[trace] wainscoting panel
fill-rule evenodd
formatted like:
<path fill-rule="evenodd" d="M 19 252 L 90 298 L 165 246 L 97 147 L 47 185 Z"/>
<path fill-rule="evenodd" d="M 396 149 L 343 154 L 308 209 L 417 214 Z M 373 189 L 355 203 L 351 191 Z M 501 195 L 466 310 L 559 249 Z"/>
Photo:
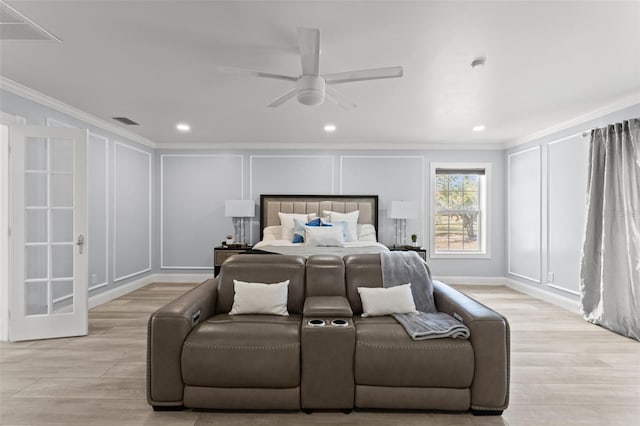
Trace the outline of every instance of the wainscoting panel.
<path fill-rule="evenodd" d="M 425 243 L 425 221 L 424 202 L 426 178 L 424 171 L 424 157 L 420 156 L 341 156 L 340 161 L 340 194 L 368 194 L 379 195 L 379 221 L 378 238 L 380 242 L 387 244 L 394 244 L 394 225 L 393 220 L 388 218 L 391 201 L 408 201 L 416 203 L 418 210 L 417 218 L 407 220 L 407 237 L 413 233 L 418 234 L 420 245 Z"/>
<path fill-rule="evenodd" d="M 213 269 L 213 248 L 226 238 L 226 234 L 233 234 L 232 218 L 225 217 L 225 200 L 235 200 L 242 199 L 243 185 L 243 158 L 238 155 L 179 155 L 162 155 L 160 160 L 161 188 L 161 211 L 160 215 L 161 239 L 161 269 Z"/>
<path fill-rule="evenodd" d="M 151 267 L 151 153 L 118 142 L 114 142 L 114 149 L 114 255 L 114 282 L 128 278 L 149 271 Z"/>
<path fill-rule="evenodd" d="M 260 194 L 334 194 L 334 156 L 304 155 L 251 155 L 250 160 L 250 198 L 259 201 Z"/>
<path fill-rule="evenodd" d="M 109 256 L 108 243 L 109 231 L 108 227 L 109 219 L 109 181 L 108 177 L 109 169 L 109 154 L 108 139 L 90 132 L 88 140 L 88 159 L 87 163 L 88 179 L 88 226 L 89 290 L 94 290 L 108 285 L 108 260 Z"/>
<path fill-rule="evenodd" d="M 249 198 L 254 199 L 258 206 L 261 194 L 325 194 L 330 195 L 335 193 L 334 178 L 334 157 L 321 155 L 252 155 L 248 158 L 250 163 L 249 192 Z M 257 215 L 251 222 L 249 238 L 255 243 L 259 238 L 259 219 Z"/>
<path fill-rule="evenodd" d="M 508 156 L 508 273 L 518 277 L 539 283 L 541 272 L 541 148 L 537 146 L 530 149 L 514 153 Z"/>
<path fill-rule="evenodd" d="M 547 284 L 561 290 L 575 294 L 579 294 L 580 257 L 584 232 L 586 209 L 586 196 L 588 161 L 588 141 L 578 134 L 549 144 L 547 153 L 548 191 L 548 275 Z"/>

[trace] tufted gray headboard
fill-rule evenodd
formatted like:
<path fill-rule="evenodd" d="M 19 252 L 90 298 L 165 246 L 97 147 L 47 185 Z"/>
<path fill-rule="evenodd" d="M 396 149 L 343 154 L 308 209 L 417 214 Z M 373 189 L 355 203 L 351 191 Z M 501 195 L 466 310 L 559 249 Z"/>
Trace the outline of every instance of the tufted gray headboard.
<path fill-rule="evenodd" d="M 356 210 L 360 211 L 358 224 L 372 224 L 375 228 L 377 234 L 378 224 L 378 195 L 260 195 L 260 240 L 262 240 L 264 228 L 268 226 L 275 226 L 280 225 L 280 220 L 277 212 L 290 213 L 313 213 L 322 218 L 322 210 L 329 210 L 343 213 L 347 213 Z"/>

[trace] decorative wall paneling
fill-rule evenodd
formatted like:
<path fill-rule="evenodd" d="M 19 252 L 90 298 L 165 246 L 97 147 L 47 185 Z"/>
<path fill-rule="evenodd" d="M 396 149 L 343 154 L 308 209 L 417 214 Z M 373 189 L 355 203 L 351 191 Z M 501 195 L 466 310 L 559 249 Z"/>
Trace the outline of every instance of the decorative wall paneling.
<path fill-rule="evenodd" d="M 425 158 L 421 156 L 393 156 L 383 155 L 377 156 L 356 155 L 340 157 L 340 194 L 375 194 L 379 195 L 379 228 L 378 237 L 380 242 L 388 244 L 394 244 L 394 221 L 388 218 L 391 201 L 407 201 L 414 202 L 418 207 L 418 213 L 416 219 L 407 219 L 407 239 L 413 233 L 418 234 L 418 244 L 425 244 L 426 233 L 425 224 L 425 187 L 427 183 L 425 173 Z"/>
<path fill-rule="evenodd" d="M 213 269 L 213 248 L 225 239 L 226 235 L 233 232 L 232 219 L 224 216 L 225 200 L 243 198 L 243 157 L 239 155 L 219 155 L 163 154 L 160 159 L 160 263 L 162 269 Z"/>
<path fill-rule="evenodd" d="M 508 229 L 507 262 L 509 274 L 537 283 L 541 282 L 541 257 L 542 249 L 541 232 L 542 228 L 541 217 L 542 208 L 541 183 L 542 175 L 540 146 L 508 155 Z"/>
<path fill-rule="evenodd" d="M 113 168 L 114 194 L 113 208 L 114 212 L 113 269 L 114 282 L 126 279 L 147 272 L 151 270 L 151 197 L 152 193 L 151 182 L 151 153 L 115 141 L 114 146 Z"/>

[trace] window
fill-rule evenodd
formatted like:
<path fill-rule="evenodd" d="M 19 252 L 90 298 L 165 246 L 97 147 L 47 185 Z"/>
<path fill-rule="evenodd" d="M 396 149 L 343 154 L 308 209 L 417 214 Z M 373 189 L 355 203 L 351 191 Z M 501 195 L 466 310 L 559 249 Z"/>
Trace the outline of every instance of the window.
<path fill-rule="evenodd" d="M 488 242 L 488 195 L 487 191 L 490 174 L 490 164 L 446 164 L 432 164 L 432 177 L 431 254 L 432 258 L 445 257 L 489 257 Z"/>

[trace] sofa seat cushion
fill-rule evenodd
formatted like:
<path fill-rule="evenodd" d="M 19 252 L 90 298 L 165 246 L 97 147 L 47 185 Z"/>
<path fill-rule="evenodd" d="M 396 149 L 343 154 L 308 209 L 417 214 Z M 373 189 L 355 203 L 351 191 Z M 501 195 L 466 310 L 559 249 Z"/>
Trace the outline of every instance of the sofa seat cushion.
<path fill-rule="evenodd" d="M 416 341 L 410 338 L 402 326 L 392 316 L 380 316 L 382 317 L 354 318 L 356 331 L 355 374 L 356 385 L 363 385 L 397 387 L 425 387 L 466 388 L 471 385 L 474 372 L 474 353 L 469 340 L 447 338 L 441 339 L 431 339 Z"/>
<path fill-rule="evenodd" d="M 183 381 L 186 385 L 213 387 L 255 388 L 292 388 L 300 385 L 300 315 L 281 316 L 263 315 L 237 315 L 219 314 L 196 326 L 184 341 L 181 361 Z"/>

